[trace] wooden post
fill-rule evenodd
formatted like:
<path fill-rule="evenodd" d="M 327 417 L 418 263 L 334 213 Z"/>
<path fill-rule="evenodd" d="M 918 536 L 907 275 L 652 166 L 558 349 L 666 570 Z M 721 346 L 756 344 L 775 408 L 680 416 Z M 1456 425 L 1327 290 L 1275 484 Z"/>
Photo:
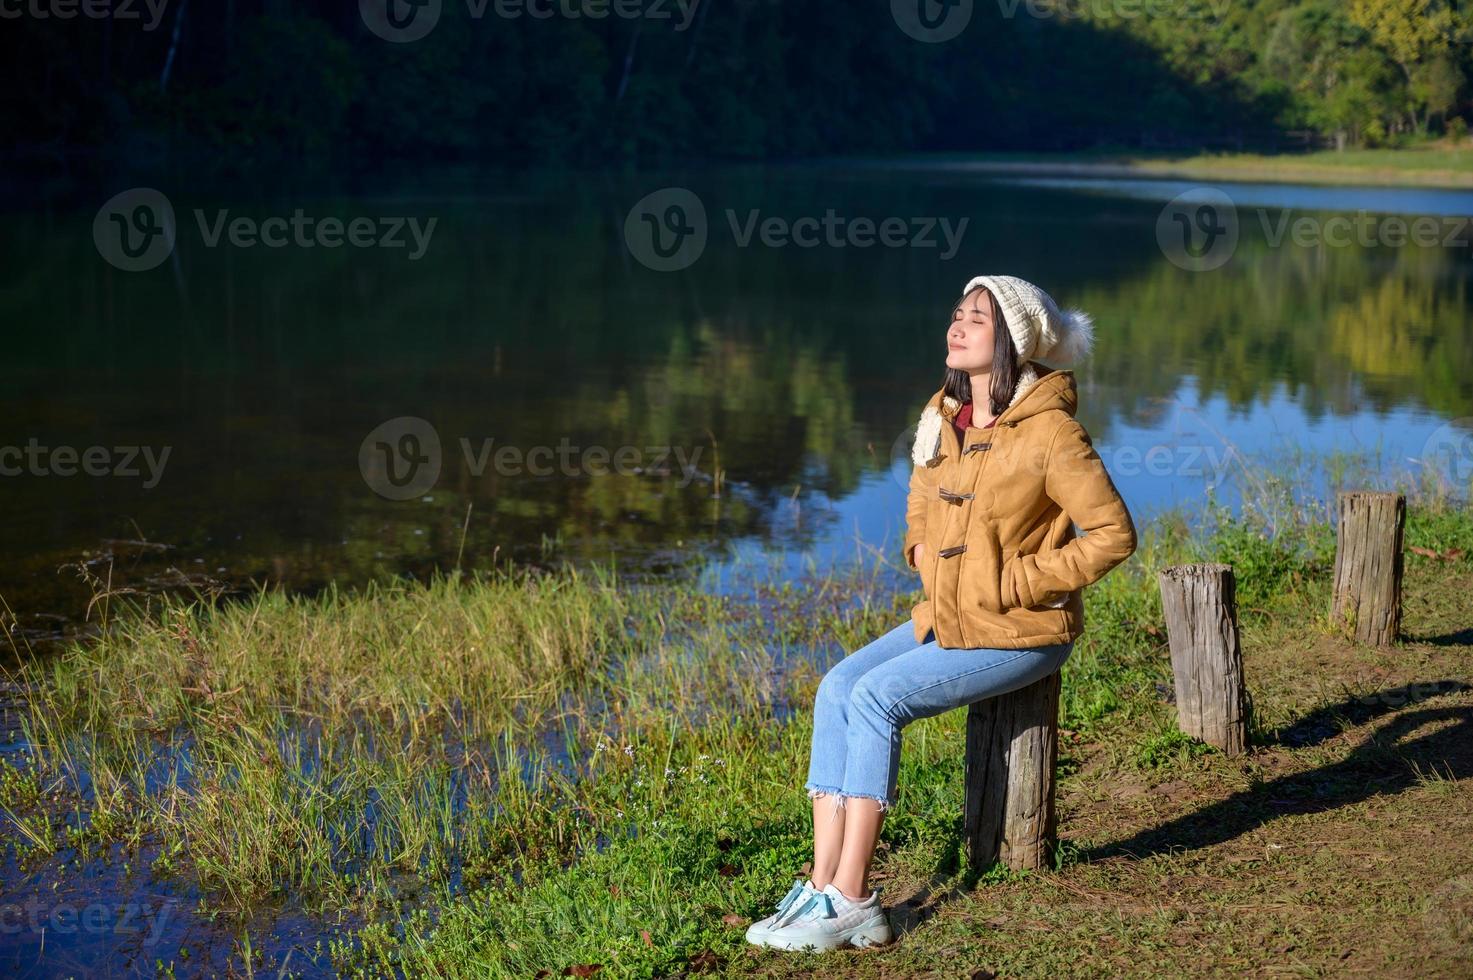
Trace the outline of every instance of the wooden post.
<path fill-rule="evenodd" d="M 1235 581 L 1231 565 L 1210 563 L 1172 566 L 1157 573 L 1168 634 L 1179 726 L 1184 733 L 1221 749 L 1231 757 L 1247 749 L 1249 706 L 1244 680 L 1235 602 Z"/>
<path fill-rule="evenodd" d="M 997 860 L 1014 870 L 1041 870 L 1050 866 L 1050 855 L 1056 838 L 1055 789 L 1061 673 L 1056 671 L 1026 687 L 971 704 L 968 708 L 964 784 L 964 835 L 970 868 L 980 872 Z"/>
<path fill-rule="evenodd" d="M 1338 494 L 1337 545 L 1333 578 L 1331 622 L 1344 625 L 1357 639 L 1374 646 L 1388 646 L 1398 638 L 1401 618 L 1401 587 L 1403 575 L 1403 538 L 1405 518 L 1405 498 L 1402 493 L 1346 491 Z"/>

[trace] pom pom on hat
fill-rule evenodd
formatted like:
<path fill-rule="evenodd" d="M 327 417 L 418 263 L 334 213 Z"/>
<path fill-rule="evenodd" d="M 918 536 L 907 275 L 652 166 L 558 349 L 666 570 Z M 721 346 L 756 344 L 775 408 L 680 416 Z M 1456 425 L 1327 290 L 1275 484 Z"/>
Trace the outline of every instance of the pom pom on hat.
<path fill-rule="evenodd" d="M 1041 341 L 1038 355 L 1051 363 L 1070 365 L 1083 361 L 1092 353 L 1094 340 L 1094 329 L 1091 315 L 1077 308 L 1072 308 L 1061 313 L 1060 327 L 1053 339 L 1052 345 L 1045 351 Z M 1050 333 L 1047 329 L 1043 332 L 1045 337 Z"/>

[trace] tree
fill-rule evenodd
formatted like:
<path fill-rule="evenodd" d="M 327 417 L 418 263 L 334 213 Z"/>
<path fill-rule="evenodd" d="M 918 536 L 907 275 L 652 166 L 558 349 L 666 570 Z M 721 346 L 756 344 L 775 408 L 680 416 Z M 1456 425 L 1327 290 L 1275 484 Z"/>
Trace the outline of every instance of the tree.
<path fill-rule="evenodd" d="M 1348 11 L 1351 21 L 1366 31 L 1375 45 L 1386 53 L 1402 72 L 1406 85 L 1406 109 L 1421 133 L 1425 132 L 1429 109 L 1427 95 L 1432 89 L 1426 81 L 1419 83 L 1431 64 L 1440 60 L 1453 66 L 1451 50 L 1462 25 L 1458 12 L 1441 0 L 1352 0 Z M 1443 103 L 1437 111 L 1445 111 L 1448 103 Z"/>

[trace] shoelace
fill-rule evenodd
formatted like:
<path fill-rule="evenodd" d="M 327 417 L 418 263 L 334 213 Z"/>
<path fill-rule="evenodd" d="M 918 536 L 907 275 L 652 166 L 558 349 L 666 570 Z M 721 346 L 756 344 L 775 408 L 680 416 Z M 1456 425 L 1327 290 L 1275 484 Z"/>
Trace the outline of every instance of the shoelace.
<path fill-rule="evenodd" d="M 775 923 L 775 927 L 785 926 L 801 919 L 812 917 L 827 918 L 834 918 L 835 914 L 830 896 L 822 891 L 813 891 L 806 900 L 797 904 L 792 910 L 783 916 Z M 823 914 L 816 916 L 812 915 L 820 908 Z"/>
<path fill-rule="evenodd" d="M 793 885 L 788 893 L 777 903 L 777 912 L 783 912 L 800 896 L 809 890 L 803 881 L 796 881 Z"/>

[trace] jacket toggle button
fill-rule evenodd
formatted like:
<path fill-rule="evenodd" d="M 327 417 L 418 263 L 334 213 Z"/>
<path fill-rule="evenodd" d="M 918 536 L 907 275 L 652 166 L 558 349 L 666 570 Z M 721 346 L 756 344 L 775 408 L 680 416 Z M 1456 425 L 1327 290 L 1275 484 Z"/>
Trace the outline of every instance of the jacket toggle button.
<path fill-rule="evenodd" d="M 944 558 L 963 553 L 967 550 L 967 545 L 964 544 L 943 549 L 937 552 L 938 556 Z"/>

